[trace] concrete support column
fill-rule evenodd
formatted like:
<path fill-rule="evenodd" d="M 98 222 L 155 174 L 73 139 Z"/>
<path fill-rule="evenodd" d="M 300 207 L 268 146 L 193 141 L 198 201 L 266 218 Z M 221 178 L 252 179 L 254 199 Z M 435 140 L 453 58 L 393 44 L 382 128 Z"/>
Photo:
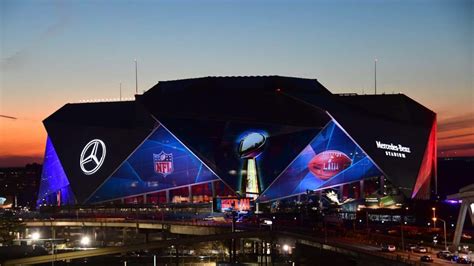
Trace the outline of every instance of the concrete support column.
<path fill-rule="evenodd" d="M 467 211 L 470 205 L 469 201 L 463 199 L 463 201 L 460 208 L 459 214 L 457 220 L 456 229 L 454 235 L 452 246 L 453 251 L 456 251 L 459 245 L 461 238 L 464 225 L 464 222 L 466 217 Z"/>
<path fill-rule="evenodd" d="M 127 233 L 127 228 L 124 227 L 122 230 L 122 242 L 125 246 L 126 237 Z"/>
<path fill-rule="evenodd" d="M 217 181 L 212 181 L 211 183 L 211 187 L 212 195 L 213 199 L 216 198 L 216 194 L 215 183 Z"/>
<path fill-rule="evenodd" d="M 360 189 L 360 198 L 365 198 L 365 193 L 364 180 L 360 180 L 360 185 L 359 183 Z"/>
<path fill-rule="evenodd" d="M 193 202 L 192 187 L 193 186 L 188 186 L 188 202 L 192 203 Z"/>
<path fill-rule="evenodd" d="M 380 193 L 383 195 L 384 195 L 385 189 L 385 177 L 383 176 L 382 175 L 379 179 L 380 188 L 378 189 L 380 189 Z"/>
<path fill-rule="evenodd" d="M 317 195 L 319 202 L 319 207 L 318 205 L 319 211 L 321 211 L 323 206 L 322 201 L 322 193 L 323 191 L 321 190 L 319 190 L 315 193 L 317 193 Z"/>
<path fill-rule="evenodd" d="M 339 200 L 341 200 L 342 202 L 343 198 L 343 189 L 344 185 L 340 185 L 339 188 L 338 192 L 338 196 Z"/>
<path fill-rule="evenodd" d="M 176 265 L 179 266 L 179 258 L 180 260 L 179 255 L 180 250 L 179 249 L 177 244 L 176 246 Z"/>
<path fill-rule="evenodd" d="M 101 228 L 102 236 L 102 241 L 104 248 L 107 244 L 107 227 L 103 227 Z"/>
<path fill-rule="evenodd" d="M 170 203 L 170 190 L 167 190 L 165 191 L 166 195 L 166 203 Z"/>
<path fill-rule="evenodd" d="M 147 196 L 145 193 L 143 196 L 143 203 L 146 204 L 147 204 Z"/>

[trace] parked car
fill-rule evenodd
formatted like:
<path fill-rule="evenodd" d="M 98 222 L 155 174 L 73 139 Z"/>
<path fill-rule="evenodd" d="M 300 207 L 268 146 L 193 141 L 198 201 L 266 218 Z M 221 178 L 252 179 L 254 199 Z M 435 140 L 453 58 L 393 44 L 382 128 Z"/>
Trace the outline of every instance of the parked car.
<path fill-rule="evenodd" d="M 459 256 L 456 261 L 459 264 L 471 264 L 471 260 L 466 256 Z"/>
<path fill-rule="evenodd" d="M 214 221 L 214 217 L 210 216 L 208 216 L 202 219 L 205 221 Z"/>
<path fill-rule="evenodd" d="M 406 251 L 413 251 L 417 246 L 418 245 L 410 244 L 409 244 L 406 249 L 408 250 Z"/>
<path fill-rule="evenodd" d="M 426 248 L 421 246 L 416 246 L 418 247 L 415 247 L 413 251 L 417 253 L 426 253 L 427 251 L 427 249 Z"/>
<path fill-rule="evenodd" d="M 448 251 L 439 251 L 437 254 L 437 258 L 445 259 L 450 260 L 452 259 L 450 258 L 454 255 L 450 252 Z"/>
<path fill-rule="evenodd" d="M 425 262 L 433 262 L 433 258 L 430 258 L 432 257 L 428 255 L 424 255 L 420 257 L 420 261 Z"/>
<path fill-rule="evenodd" d="M 390 252 L 394 252 L 396 249 L 397 248 L 393 245 L 391 245 L 383 244 L 381 247 L 381 251 Z"/>

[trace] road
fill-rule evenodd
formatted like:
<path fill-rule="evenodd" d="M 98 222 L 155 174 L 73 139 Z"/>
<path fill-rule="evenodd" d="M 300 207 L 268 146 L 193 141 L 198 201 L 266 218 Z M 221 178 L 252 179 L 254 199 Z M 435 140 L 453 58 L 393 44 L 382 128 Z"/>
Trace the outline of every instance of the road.
<path fill-rule="evenodd" d="M 391 254 L 395 256 L 398 256 L 406 258 L 410 260 L 419 262 L 421 257 L 425 255 L 430 255 L 433 259 L 433 263 L 423 263 L 429 265 L 444 265 L 457 264 L 457 263 L 438 258 L 436 257 L 436 253 L 441 250 L 434 251 L 427 253 L 414 253 L 416 252 L 398 250 L 394 252 L 383 252 L 380 247 L 363 243 L 357 242 L 352 239 L 348 238 L 338 238 L 338 241 L 365 250 L 369 252 L 376 252 L 382 254 Z"/>

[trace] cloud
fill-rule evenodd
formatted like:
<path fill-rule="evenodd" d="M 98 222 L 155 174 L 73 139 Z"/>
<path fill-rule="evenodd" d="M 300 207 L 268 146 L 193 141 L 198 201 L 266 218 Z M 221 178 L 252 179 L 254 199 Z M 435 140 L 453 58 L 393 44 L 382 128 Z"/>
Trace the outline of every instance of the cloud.
<path fill-rule="evenodd" d="M 24 47 L 20 49 L 11 55 L 1 59 L 0 70 L 12 70 L 20 68 L 24 65 L 30 60 L 32 51 L 38 46 L 60 33 L 64 30 L 65 26 L 69 23 L 70 17 L 67 9 L 65 5 L 65 1 L 54 1 L 55 5 L 55 9 L 58 18 L 57 21 L 50 26 Z"/>
<path fill-rule="evenodd" d="M 460 143 L 458 144 L 447 145 L 440 147 L 439 146 L 439 151 L 445 152 L 450 151 L 458 151 L 469 150 L 474 149 L 474 143 Z"/>
<path fill-rule="evenodd" d="M 443 120 L 438 122 L 438 132 L 443 132 L 455 130 L 459 129 L 474 128 L 474 113 L 468 113 L 462 115 Z"/>
<path fill-rule="evenodd" d="M 443 120 L 438 123 L 438 133 L 440 134 L 438 138 L 439 143 L 438 150 L 439 152 L 446 153 L 462 154 L 464 156 L 474 156 L 474 113 L 467 113 L 461 115 L 450 118 Z"/>
<path fill-rule="evenodd" d="M 465 137 L 474 136 L 474 133 L 466 133 L 464 134 L 453 135 L 442 137 L 438 137 L 438 140 L 445 140 L 450 139 L 461 138 Z"/>
<path fill-rule="evenodd" d="M 0 155 L 0 167 L 22 167 L 26 165 L 27 164 L 34 163 L 43 163 L 43 159 L 41 155 L 37 155 L 37 156 L 33 155 L 29 156 L 27 155 L 23 156 L 19 155 L 18 156 L 12 155 Z"/>
<path fill-rule="evenodd" d="M 12 116 L 2 115 L 0 113 L 0 118 L 3 118 L 15 120 L 18 118 Z"/>

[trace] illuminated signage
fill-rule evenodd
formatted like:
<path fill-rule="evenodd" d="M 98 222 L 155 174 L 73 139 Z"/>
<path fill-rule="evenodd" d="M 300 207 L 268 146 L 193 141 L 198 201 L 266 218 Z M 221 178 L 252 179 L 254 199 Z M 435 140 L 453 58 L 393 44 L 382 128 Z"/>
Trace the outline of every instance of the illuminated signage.
<path fill-rule="evenodd" d="M 381 141 L 376 141 L 376 147 L 379 149 L 385 150 L 385 155 L 388 156 L 402 158 L 406 158 L 407 154 L 411 153 L 410 147 L 406 147 L 400 144 L 394 145 L 396 144 L 390 143 L 390 144 L 379 142 Z"/>
<path fill-rule="evenodd" d="M 79 160 L 80 167 L 84 174 L 91 175 L 98 171 L 102 165 L 105 159 L 106 153 L 106 147 L 103 141 L 99 139 L 94 139 L 86 144 L 81 153 L 80 158 L 80 162 Z"/>
<path fill-rule="evenodd" d="M 217 199 L 218 203 L 218 207 L 220 204 L 220 209 L 219 207 L 217 208 L 221 210 L 219 211 L 228 211 L 232 210 L 239 211 L 249 211 L 250 209 L 250 198 L 239 198 L 241 199 L 235 198 L 219 198 Z"/>
<path fill-rule="evenodd" d="M 173 154 L 171 153 L 168 154 L 163 151 L 162 151 L 158 154 L 153 154 L 154 164 L 154 171 L 159 174 L 162 174 L 164 178 L 165 177 L 170 174 L 174 171 L 173 160 Z"/>
<path fill-rule="evenodd" d="M 336 175 L 347 168 L 351 165 L 352 161 L 346 154 L 340 151 L 334 150 L 328 150 L 320 153 L 314 156 L 308 164 L 308 169 L 316 176 L 322 180 L 327 180 Z"/>
<path fill-rule="evenodd" d="M 241 158 L 245 159 L 244 166 L 244 170 L 246 174 L 242 178 L 241 190 L 241 194 L 249 197 L 256 198 L 260 192 L 259 184 L 258 179 L 256 158 L 262 153 L 263 148 L 266 138 L 263 134 L 254 132 L 247 135 L 241 139 L 238 150 L 239 154 Z"/>

